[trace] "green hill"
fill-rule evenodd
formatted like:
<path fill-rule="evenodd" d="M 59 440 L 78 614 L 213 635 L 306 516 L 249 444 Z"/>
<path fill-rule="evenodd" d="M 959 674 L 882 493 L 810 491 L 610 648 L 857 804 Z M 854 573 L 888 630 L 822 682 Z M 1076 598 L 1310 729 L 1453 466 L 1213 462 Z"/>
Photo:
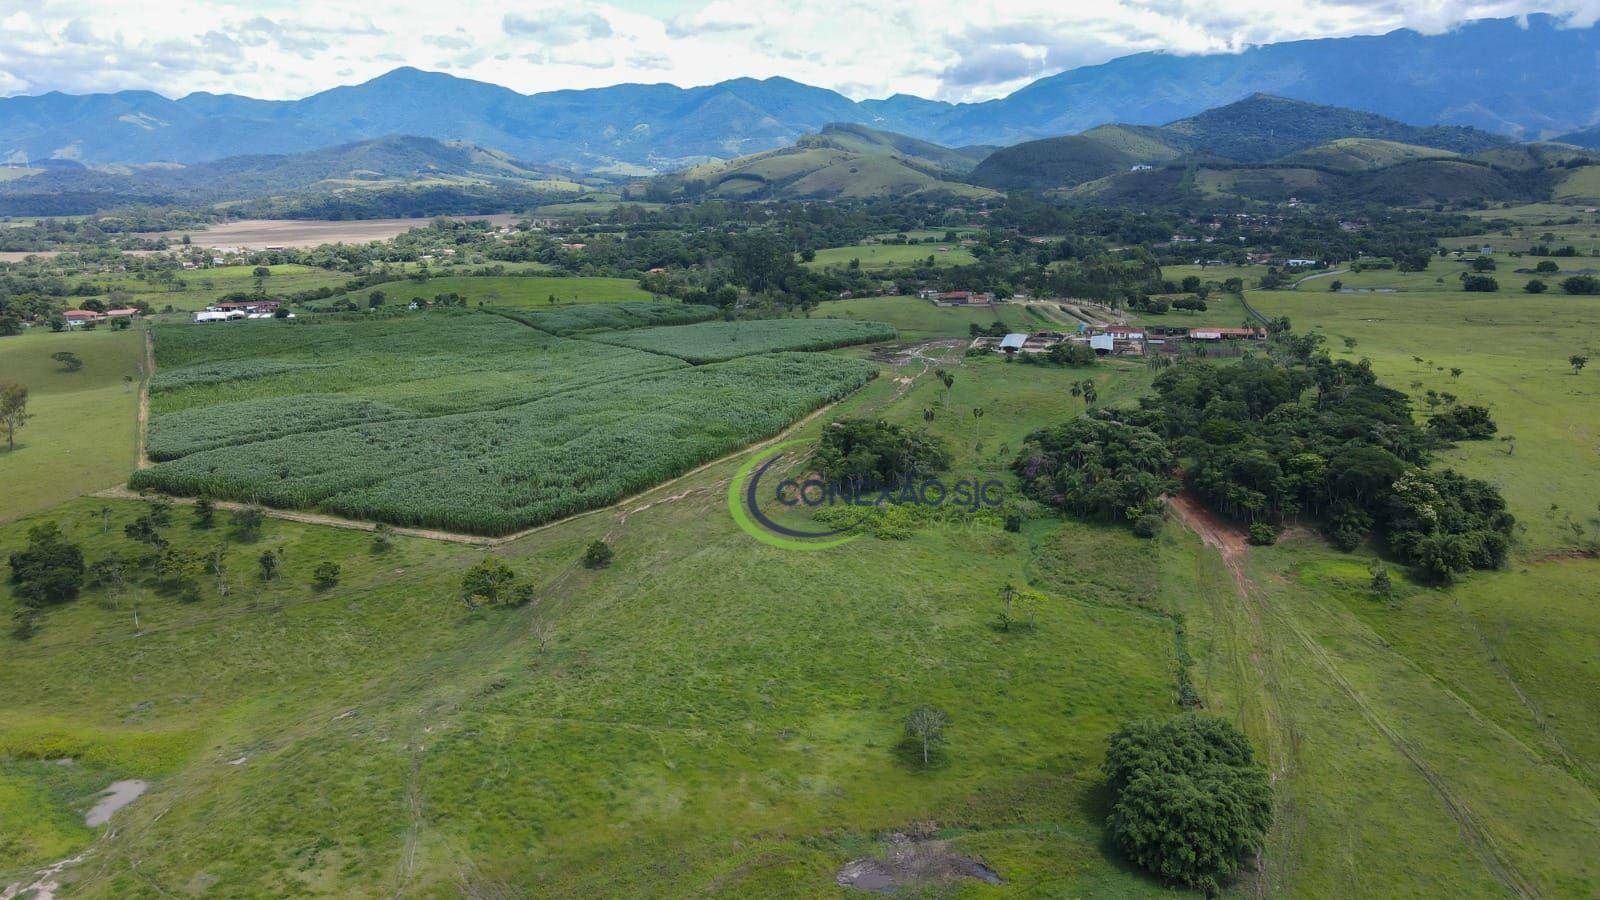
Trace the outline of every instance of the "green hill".
<path fill-rule="evenodd" d="M 1279 163 L 1331 169 L 1342 172 L 1368 171 L 1418 159 L 1455 156 L 1453 151 L 1373 138 L 1343 138 L 1292 153 L 1282 158 Z"/>
<path fill-rule="evenodd" d="M 957 181 L 987 152 L 987 148 L 954 149 L 859 125 L 835 124 L 800 138 L 792 147 L 706 164 L 644 182 L 637 191 L 647 198 L 662 200 L 706 197 L 736 199 L 840 199 L 927 194 L 980 197 L 994 192 Z"/>

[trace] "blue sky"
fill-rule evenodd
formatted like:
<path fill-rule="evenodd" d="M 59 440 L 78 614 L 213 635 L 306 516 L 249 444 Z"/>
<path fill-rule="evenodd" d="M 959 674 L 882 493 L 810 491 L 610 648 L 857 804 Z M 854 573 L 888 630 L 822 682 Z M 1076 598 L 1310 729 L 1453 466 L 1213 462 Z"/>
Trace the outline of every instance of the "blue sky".
<path fill-rule="evenodd" d="M 435 0 L 320 0 L 314 3 L 250 0 L 169 0 L 136 6 L 124 0 L 0 0 L 0 95 L 150 89 L 173 97 L 200 90 L 282 99 L 365 80 L 404 64 L 502 84 L 525 93 L 631 82 L 704 84 L 734 77 L 786 76 L 862 99 L 901 92 L 954 101 L 989 99 L 1052 73 L 1148 49 L 1185 53 L 1225 52 L 1276 40 L 1384 32 L 1402 26 L 1438 32 L 1471 18 L 1549 11 L 1588 26 L 1600 13 L 1600 0 L 1566 0 L 1540 4 L 1451 0 L 983 0 L 617 0 L 608 3 L 494 0 L 447 6 Z"/>

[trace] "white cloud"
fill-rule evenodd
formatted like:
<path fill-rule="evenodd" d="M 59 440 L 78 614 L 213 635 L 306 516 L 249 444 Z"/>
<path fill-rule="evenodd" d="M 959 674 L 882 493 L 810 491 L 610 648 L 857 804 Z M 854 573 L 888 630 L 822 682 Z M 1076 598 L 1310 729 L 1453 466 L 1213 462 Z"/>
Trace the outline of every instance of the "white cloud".
<path fill-rule="evenodd" d="M 606 0 L 483 0 L 457 15 L 442 15 L 437 0 L 389 0 L 377 14 L 367 0 L 166 0 L 158 16 L 120 0 L 0 0 L 0 94 L 151 89 L 173 97 L 200 90 L 283 99 L 377 76 L 401 63 L 444 70 L 530 92 L 662 79 L 687 86 L 743 76 L 783 76 L 865 97 L 901 92 L 952 100 L 978 100 L 1000 95 L 1046 74 L 1153 48 L 1182 53 L 1225 51 L 1274 40 L 1381 32 L 1402 26 L 1437 32 L 1474 17 L 1519 15 L 1540 7 L 1587 26 L 1600 17 L 1600 0 L 1555 0 L 1542 4 L 1505 0 L 1195 0 L 927 0 L 913 4 L 898 0 Z"/>

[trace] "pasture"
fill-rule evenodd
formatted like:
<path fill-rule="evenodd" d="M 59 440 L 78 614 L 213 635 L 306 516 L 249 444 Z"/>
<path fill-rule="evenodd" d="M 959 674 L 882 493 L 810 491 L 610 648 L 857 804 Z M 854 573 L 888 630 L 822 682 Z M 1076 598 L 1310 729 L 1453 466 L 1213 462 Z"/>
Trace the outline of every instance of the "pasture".
<path fill-rule="evenodd" d="M 391 303 L 408 303 L 414 299 L 433 300 L 442 295 L 458 295 L 470 306 L 480 305 L 510 308 L 541 308 L 561 305 L 653 300 L 653 295 L 639 287 L 637 280 L 621 278 L 547 276 L 535 275 L 509 276 L 462 276 L 447 275 L 420 281 L 408 280 L 385 283 L 373 289 L 382 291 Z M 363 290 L 357 299 L 363 301 L 371 290 Z"/>
<path fill-rule="evenodd" d="M 51 333 L 37 328 L 34 333 L 0 339 L 0 382 L 16 381 L 28 387 L 30 420 L 17 431 L 15 451 L 7 452 L 2 438 L 0 444 L 0 522 L 12 520 L 82 494 L 117 484 L 135 464 L 138 396 L 144 335 L 138 330 Z M 72 373 L 50 357 L 57 352 L 73 352 L 82 362 L 83 368 Z"/>
<path fill-rule="evenodd" d="M 818 250 L 814 260 L 805 264 L 813 268 L 847 265 L 858 259 L 863 269 L 887 268 L 914 265 L 932 258 L 934 265 L 968 265 L 975 261 L 971 253 L 966 249 L 950 244 L 864 244 Z"/>
<path fill-rule="evenodd" d="M 996 321 L 1001 321 L 1011 330 L 1032 330 L 1037 324 L 1019 305 L 1002 303 L 995 308 L 941 307 L 913 296 L 866 297 L 824 302 L 812 314 L 819 317 L 877 321 L 893 326 L 901 337 L 910 340 L 940 338 L 969 337 L 972 324 L 987 329 Z"/>
<path fill-rule="evenodd" d="M 202 309 L 228 294 L 264 292 L 274 296 L 290 295 L 301 291 L 340 287 L 349 281 L 350 275 L 324 269 L 294 264 L 266 266 L 269 273 L 265 278 L 258 277 L 252 266 L 221 266 L 214 268 L 179 271 L 171 281 L 158 281 L 131 275 L 88 275 L 76 280 L 100 286 L 103 291 L 118 290 L 131 294 L 133 299 L 147 302 L 157 313 L 169 308 L 181 312 L 190 312 Z"/>
<path fill-rule="evenodd" d="M 165 233 L 161 235 L 176 240 L 187 236 L 198 246 L 258 250 L 279 247 L 307 248 L 330 243 L 365 243 L 388 240 L 415 228 L 426 227 L 431 220 L 423 218 L 340 220 L 241 220 L 219 224 L 199 231 Z M 466 220 L 487 221 L 496 225 L 515 224 L 518 216 L 498 215 L 451 217 Z"/>

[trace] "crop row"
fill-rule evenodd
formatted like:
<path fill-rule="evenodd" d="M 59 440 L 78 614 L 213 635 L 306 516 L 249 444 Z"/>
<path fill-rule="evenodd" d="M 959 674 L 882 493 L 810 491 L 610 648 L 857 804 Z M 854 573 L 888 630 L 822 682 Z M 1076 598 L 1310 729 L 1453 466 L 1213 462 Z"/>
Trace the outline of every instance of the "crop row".
<path fill-rule="evenodd" d="M 607 304 L 590 304 L 544 309 L 499 309 L 495 311 L 550 334 L 569 335 L 600 331 L 687 324 L 706 321 L 718 317 L 719 311 L 711 306 L 677 303 L 622 302 Z"/>
<path fill-rule="evenodd" d="M 484 534 L 501 534 L 610 503 L 778 431 L 816 407 L 854 391 L 872 377 L 875 368 L 861 361 L 819 355 L 772 354 L 612 381 L 497 410 L 419 419 L 375 421 L 196 452 L 136 473 L 131 484 L 179 494 L 257 501 L 280 507 L 319 507 L 330 512 L 412 526 L 439 527 Z"/>
<path fill-rule="evenodd" d="M 838 319 L 779 318 L 750 321 L 711 321 L 688 325 L 640 329 L 591 335 L 586 339 L 676 357 L 694 364 L 717 362 L 754 354 L 778 351 L 813 351 L 890 340 L 896 336 L 894 329 L 884 323 Z"/>

